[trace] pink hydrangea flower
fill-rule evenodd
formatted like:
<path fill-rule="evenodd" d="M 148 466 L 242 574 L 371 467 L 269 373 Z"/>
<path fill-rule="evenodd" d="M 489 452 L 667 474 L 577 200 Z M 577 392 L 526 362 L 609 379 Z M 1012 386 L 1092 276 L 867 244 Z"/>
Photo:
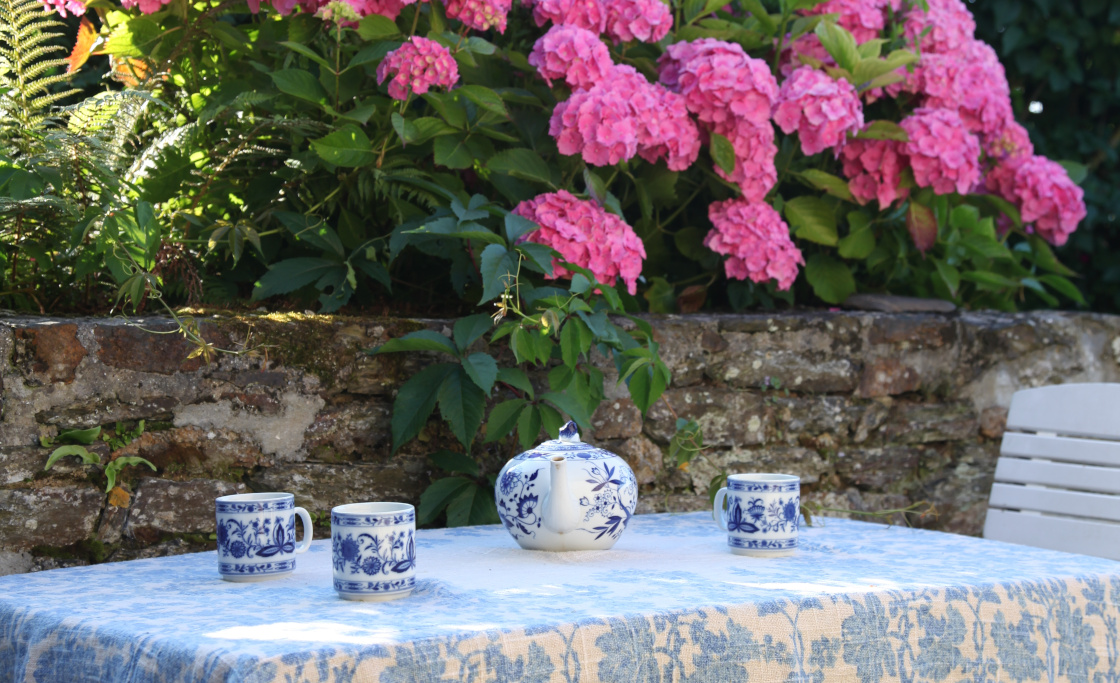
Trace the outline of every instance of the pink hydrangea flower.
<path fill-rule="evenodd" d="M 378 84 L 384 82 L 387 77 L 392 76 L 388 89 L 389 95 L 396 100 L 406 100 L 410 93 L 425 94 L 433 87 L 451 88 L 459 81 L 458 66 L 448 49 L 433 40 L 417 36 L 413 36 L 399 48 L 388 53 L 379 66 L 377 72 Z"/>
<path fill-rule="evenodd" d="M 669 170 L 683 171 L 693 164 L 698 157 L 701 146 L 699 129 L 690 116 L 683 97 L 656 84 L 650 84 L 638 90 L 630 102 L 638 122 L 638 154 L 648 162 L 653 163 L 664 157 Z"/>
<path fill-rule="evenodd" d="M 807 155 L 815 154 L 828 148 L 835 148 L 838 153 L 845 141 L 847 132 L 856 132 L 864 126 L 862 106 L 856 89 L 845 80 L 835 80 L 822 71 L 807 66 L 798 68 L 781 86 L 773 118 L 787 135 L 797 130 L 803 152 Z"/>
<path fill-rule="evenodd" d="M 742 198 L 713 203 L 709 209 L 709 216 L 714 226 L 703 242 L 711 251 L 729 256 L 724 264 L 727 277 L 741 280 L 748 279 L 758 283 L 773 279 L 777 280 L 779 289 L 787 290 L 797 277 L 799 265 L 804 265 L 803 255 L 790 239 L 788 226 L 768 203 L 751 202 Z"/>
<path fill-rule="evenodd" d="M 80 0 L 40 0 L 48 11 L 54 11 L 64 18 L 68 16 L 80 16 L 84 14 L 86 10 L 85 4 Z"/>
<path fill-rule="evenodd" d="M 919 40 L 922 54 L 928 53 L 948 54 L 963 47 L 966 43 L 974 38 L 975 22 L 967 7 L 959 0 L 928 0 L 929 12 L 924 12 L 919 3 L 914 3 L 905 18 L 903 32 L 905 38 L 909 41 Z"/>
<path fill-rule="evenodd" d="M 500 34 L 505 32 L 507 25 L 507 16 L 512 7 L 512 0 L 448 0 L 446 6 L 447 16 L 458 20 L 468 27 L 481 31 L 496 28 Z"/>
<path fill-rule="evenodd" d="M 138 7 L 143 14 L 152 14 L 160 11 L 164 5 L 169 4 L 170 0 L 121 0 L 122 7 L 126 9 L 130 9 Z"/>
<path fill-rule="evenodd" d="M 851 33 L 858 44 L 879 37 L 885 25 L 885 20 L 883 8 L 886 3 L 866 0 L 828 0 L 802 13 L 806 15 L 839 14 L 837 24 Z"/>
<path fill-rule="evenodd" d="M 760 125 L 744 120 L 731 125 L 724 124 L 716 127 L 713 132 L 723 135 L 730 141 L 735 152 L 735 169 L 730 175 L 716 165 L 715 171 L 722 178 L 739 186 L 743 197 L 752 202 L 761 202 L 777 181 L 777 174 L 774 161 L 777 153 L 773 125 L 768 122 Z"/>
<path fill-rule="evenodd" d="M 555 25 L 537 41 L 527 60 L 551 86 L 553 80 L 562 80 L 575 89 L 588 89 L 605 80 L 614 66 L 607 47 L 596 34 L 575 26 Z"/>
<path fill-rule="evenodd" d="M 908 195 L 908 190 L 900 189 L 901 173 L 907 164 L 902 142 L 887 140 L 851 139 L 841 151 L 844 175 L 850 179 L 849 187 L 853 195 L 862 205 L 874 199 L 878 200 L 880 209 L 884 210 L 896 200 Z"/>
<path fill-rule="evenodd" d="M 557 104 L 550 120 L 550 133 L 556 140 L 559 152 L 566 155 L 580 154 L 586 163 L 597 166 L 612 165 L 631 158 L 637 153 L 638 123 L 635 119 L 627 97 L 608 82 L 587 91 L 577 91 L 567 100 Z"/>
<path fill-rule="evenodd" d="M 747 120 L 759 125 L 769 120 L 771 108 L 778 93 L 777 84 L 766 62 L 749 57 L 739 45 L 711 39 L 701 39 L 690 43 L 680 42 L 669 46 L 660 60 L 660 78 L 662 83 L 683 95 L 689 110 L 705 123 L 717 124 L 730 121 Z"/>
<path fill-rule="evenodd" d="M 590 31 L 598 35 L 605 31 L 608 11 L 604 0 L 534 0 L 533 5 L 533 16 L 537 25 L 541 26 L 550 21 L 554 24 L 576 26 Z"/>
<path fill-rule="evenodd" d="M 919 108 L 899 123 L 910 138 L 903 148 L 909 158 L 917 186 L 932 187 L 936 194 L 947 194 L 955 191 L 961 194 L 966 194 L 979 178 L 979 141 L 967 128 L 956 112 L 942 109 Z"/>
<path fill-rule="evenodd" d="M 989 189 L 1016 205 L 1025 224 L 1033 224 L 1034 231 L 1047 241 L 1056 246 L 1062 246 L 1087 213 L 1082 189 L 1072 182 L 1064 168 L 1059 164 L 1041 156 L 1034 155 L 1007 160 L 999 164 L 988 174 L 987 183 Z"/>
<path fill-rule="evenodd" d="M 1012 119 L 1005 121 L 1004 125 L 997 134 L 984 138 L 984 151 L 990 158 L 998 160 L 1015 159 L 1033 155 L 1034 149 L 1026 129 Z"/>
<path fill-rule="evenodd" d="M 1012 117 L 1010 90 L 1003 68 L 993 50 L 982 41 L 972 40 L 952 54 L 924 54 L 916 71 L 919 82 L 919 91 L 924 95 L 922 107 L 956 110 L 970 131 L 983 135 L 992 135 L 1001 131 L 1006 121 Z"/>
<path fill-rule="evenodd" d="M 813 66 L 818 62 L 822 65 L 835 66 L 835 62 L 831 56 L 824 47 L 819 38 L 813 33 L 807 33 L 795 39 L 784 48 L 779 63 L 779 72 L 783 78 L 788 78 L 791 73 L 799 67 L 804 65 Z"/>
<path fill-rule="evenodd" d="M 555 193 L 547 193 L 519 203 L 512 213 L 537 223 L 541 228 L 527 234 L 523 239 L 550 246 L 561 254 L 564 260 L 590 270 L 599 281 L 613 286 L 619 277 L 624 281 L 630 294 L 636 294 L 636 282 L 641 272 L 643 260 L 646 256 L 643 243 L 630 226 L 619 217 L 606 211 L 596 203 L 578 199 L 566 191 L 561 190 Z M 554 260 L 552 278 L 570 277 L 571 273 Z"/>
<path fill-rule="evenodd" d="M 645 42 L 656 42 L 664 38 L 672 27 L 673 19 L 671 8 L 660 0 L 612 0 L 608 5 L 605 30 L 608 36 L 617 43 L 628 42 L 634 40 Z"/>

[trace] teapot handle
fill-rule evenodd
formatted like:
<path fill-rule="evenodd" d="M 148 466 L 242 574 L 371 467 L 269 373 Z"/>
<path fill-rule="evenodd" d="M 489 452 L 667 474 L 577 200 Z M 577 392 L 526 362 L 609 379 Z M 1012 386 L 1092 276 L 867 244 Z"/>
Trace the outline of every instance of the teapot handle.
<path fill-rule="evenodd" d="M 719 489 L 714 499 L 713 506 L 713 519 L 722 530 L 728 531 L 726 512 L 724 508 L 724 504 L 728 489 L 724 487 Z"/>

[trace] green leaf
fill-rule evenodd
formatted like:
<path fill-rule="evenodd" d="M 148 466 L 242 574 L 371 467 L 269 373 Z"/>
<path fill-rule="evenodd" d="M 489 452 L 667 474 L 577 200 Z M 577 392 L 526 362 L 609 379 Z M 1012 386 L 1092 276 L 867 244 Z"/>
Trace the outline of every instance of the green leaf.
<path fill-rule="evenodd" d="M 523 148 L 515 148 L 501 151 L 491 157 L 486 163 L 486 167 L 492 172 L 504 174 L 553 187 L 551 172 L 549 167 L 537 152 Z"/>
<path fill-rule="evenodd" d="M 456 89 L 455 92 L 464 96 L 482 109 L 496 113 L 505 118 L 509 119 L 509 114 L 504 103 L 499 95 L 491 89 L 478 85 L 463 85 Z"/>
<path fill-rule="evenodd" d="M 271 73 L 270 76 L 273 82 L 280 91 L 298 98 L 315 103 L 325 103 L 327 96 L 326 92 L 316 77 L 308 71 L 299 69 L 287 69 Z"/>
<path fill-rule="evenodd" d="M 453 498 L 447 507 L 447 522 L 449 527 L 456 527 L 470 525 L 490 524 L 499 521 L 493 496 L 493 491 L 489 487 L 484 488 L 473 481 Z"/>
<path fill-rule="evenodd" d="M 483 294 L 478 304 L 485 303 L 497 297 L 503 293 L 507 284 L 512 285 L 516 280 L 518 268 L 516 252 L 511 252 L 499 244 L 491 244 L 484 249 L 480 257 L 480 272 L 483 283 Z"/>
<path fill-rule="evenodd" d="M 460 366 L 452 363 L 441 363 L 427 367 L 417 373 L 402 385 L 394 402 L 392 417 L 393 447 L 393 454 L 403 445 L 414 438 L 424 426 L 435 407 L 442 388 L 447 378 L 460 371 Z"/>
<path fill-rule="evenodd" d="M 163 34 L 159 24 L 148 17 L 134 17 L 120 24 L 114 26 L 105 43 L 103 51 L 117 57 L 144 57 L 150 55 Z M 40 30 L 36 28 L 22 28 L 19 34 L 29 33 Z M 33 58 L 27 57 L 29 61 Z"/>
<path fill-rule="evenodd" d="M 370 41 L 383 39 L 395 36 L 401 34 L 394 21 L 385 16 L 378 14 L 370 14 L 359 21 L 357 28 L 358 35 L 365 41 Z"/>
<path fill-rule="evenodd" d="M 541 418 L 540 413 L 536 406 L 530 404 L 525 406 L 518 420 L 518 435 L 520 444 L 523 450 L 527 450 L 536 444 L 537 439 L 541 429 Z"/>
<path fill-rule="evenodd" d="M 369 355 L 376 355 L 385 353 L 427 351 L 443 352 L 459 358 L 459 350 L 453 342 L 444 335 L 432 330 L 420 330 L 391 340 L 371 351 Z"/>
<path fill-rule="evenodd" d="M 794 229 L 796 236 L 810 241 L 829 246 L 835 246 L 838 242 L 838 237 L 835 213 L 832 207 L 819 197 L 809 196 L 801 196 L 787 201 L 782 209 L 786 218 Z"/>
<path fill-rule="evenodd" d="M 316 216 L 284 211 L 276 211 L 272 214 L 287 228 L 298 241 L 305 242 L 314 247 L 341 257 L 345 255 L 345 249 L 340 238 L 333 228 L 323 219 Z"/>
<path fill-rule="evenodd" d="M 909 207 L 907 215 L 907 228 L 915 245 L 920 252 L 924 253 L 935 245 L 938 234 L 938 225 L 935 213 L 932 209 L 915 201 L 911 201 Z"/>
<path fill-rule="evenodd" d="M 1049 245 L 1041 238 L 1036 235 L 1028 235 L 1027 239 L 1032 251 L 1033 260 L 1040 268 L 1062 276 L 1071 277 L 1076 276 L 1075 272 L 1063 264 L 1059 261 Z"/>
<path fill-rule="evenodd" d="M 447 375 L 438 393 L 438 401 L 441 415 L 451 428 L 452 432 L 467 451 L 482 424 L 486 395 L 473 381 L 463 366 L 459 366 Z"/>
<path fill-rule="evenodd" d="M 1065 169 L 1069 178 L 1074 184 L 1081 185 L 1088 175 L 1088 167 L 1078 162 L 1067 160 L 1060 160 L 1056 162 Z"/>
<path fill-rule="evenodd" d="M 549 405 L 541 403 L 536 406 L 540 415 L 542 426 L 548 438 L 556 438 L 559 434 L 560 430 L 567 421 L 556 409 Z"/>
<path fill-rule="evenodd" d="M 875 59 L 880 57 L 882 46 L 889 41 L 882 39 L 872 39 L 858 45 L 858 51 L 861 58 L 866 59 Z"/>
<path fill-rule="evenodd" d="M 340 269 L 345 270 L 345 266 L 338 262 L 320 258 L 300 257 L 277 262 L 255 283 L 251 299 L 255 301 L 279 294 L 286 294 L 318 281 L 324 276 Z"/>
<path fill-rule="evenodd" d="M 498 372 L 497 381 L 509 385 L 522 391 L 531 399 L 534 397 L 534 390 L 528 377 L 525 372 L 518 368 L 500 368 Z"/>
<path fill-rule="evenodd" d="M 859 139 L 892 140 L 904 142 L 909 142 L 908 135 L 905 130 L 895 122 L 883 120 L 877 120 L 871 122 L 859 133 L 852 137 Z"/>
<path fill-rule="evenodd" d="M 434 159 L 436 164 L 453 169 L 464 169 L 472 167 L 474 162 L 474 156 L 470 151 L 467 145 L 467 137 L 458 135 L 448 135 L 435 138 L 433 145 Z"/>
<path fill-rule="evenodd" d="M 498 404 L 491 410 L 487 424 L 484 443 L 491 443 L 507 436 L 513 429 L 522 408 L 526 403 L 525 399 L 515 398 Z"/>
<path fill-rule="evenodd" d="M 817 297 L 828 303 L 837 304 L 843 303 L 857 288 L 851 271 L 846 264 L 826 254 L 818 253 L 810 256 L 806 262 L 805 271 L 806 278 Z"/>
<path fill-rule="evenodd" d="M 984 271 L 970 271 L 961 274 L 961 278 L 975 283 L 982 289 L 993 291 L 1000 291 L 1008 289 L 1018 290 L 1021 286 L 1020 282 L 995 273 Z"/>
<path fill-rule="evenodd" d="M 644 416 L 652 406 L 664 392 L 668 383 L 667 373 L 651 364 L 646 364 L 639 367 L 630 375 L 627 385 L 632 400 Z"/>
<path fill-rule="evenodd" d="M 127 466 L 134 466 L 145 465 L 154 471 L 157 469 L 155 465 L 143 457 L 133 456 L 126 456 L 124 457 L 119 457 L 112 461 L 105 467 L 104 472 L 107 479 L 106 493 L 110 492 L 116 484 L 116 480 L 120 470 Z"/>
<path fill-rule="evenodd" d="M 586 330 L 586 325 L 577 317 L 571 317 L 565 322 L 560 335 L 560 343 L 563 362 L 567 367 L 574 368 L 579 358 L 579 354 L 585 350 L 583 343 L 584 335 L 581 331 L 581 327 Z M 586 336 L 590 337 L 589 329 Z"/>
<path fill-rule="evenodd" d="M 447 506 L 452 499 L 461 494 L 464 489 L 474 483 L 462 477 L 447 477 L 432 482 L 421 494 L 419 507 L 417 511 L 417 522 L 422 525 L 432 523 Z"/>
<path fill-rule="evenodd" d="M 498 367 L 494 358 L 485 353 L 478 352 L 470 355 L 463 359 L 463 368 L 472 381 L 488 395 L 490 392 L 497 377 Z"/>
<path fill-rule="evenodd" d="M 592 431 L 590 415 L 584 406 L 567 393 L 547 392 L 541 395 L 541 399 L 548 402 L 569 416 L 572 420 L 576 421 L 582 431 L 588 432 Z"/>
<path fill-rule="evenodd" d="M 101 426 L 79 430 L 67 430 L 60 432 L 56 438 L 57 442 L 61 443 L 84 444 L 88 445 L 94 442 L 101 432 Z"/>
<path fill-rule="evenodd" d="M 736 162 L 734 149 L 731 142 L 725 137 L 717 133 L 712 133 L 710 137 L 710 153 L 713 160 L 726 174 L 731 175 L 734 171 Z"/>
<path fill-rule="evenodd" d="M 852 34 L 836 24 L 828 22 L 821 22 L 816 28 L 815 32 L 824 47 L 841 68 L 852 72 L 860 61 L 860 57 L 856 42 Z"/>
<path fill-rule="evenodd" d="M 560 258 L 558 252 L 546 245 L 526 241 L 516 245 L 515 250 L 524 257 L 523 265 L 527 268 L 534 270 L 548 276 L 552 275 L 554 259 Z"/>
<path fill-rule="evenodd" d="M 934 258 L 933 260 L 938 274 L 954 298 L 958 295 L 960 283 L 960 274 L 957 268 L 949 264 L 942 259 Z"/>
<path fill-rule="evenodd" d="M 860 260 L 867 258 L 875 247 L 875 238 L 874 233 L 870 226 L 870 221 L 866 215 L 857 211 L 853 211 L 846 216 L 850 227 L 849 234 L 840 240 L 838 247 L 838 252 L 840 256 L 847 259 Z"/>
<path fill-rule="evenodd" d="M 281 41 L 277 43 L 297 53 L 330 70 L 332 66 L 326 59 L 310 48 L 300 43 L 289 41 Z M 214 22 L 215 25 L 223 22 Z"/>
<path fill-rule="evenodd" d="M 802 177 L 815 187 L 846 201 L 855 202 L 854 198 L 850 190 L 848 182 L 836 176 L 826 172 L 815 169 L 808 169 L 801 173 Z"/>
<path fill-rule="evenodd" d="M 750 13 L 758 22 L 761 29 L 768 35 L 775 35 L 777 28 L 777 24 L 770 15 L 762 4 L 761 0 L 742 0 L 743 9 Z"/>
<path fill-rule="evenodd" d="M 1064 277 L 1057 275 L 1045 274 L 1039 276 L 1038 280 L 1050 287 L 1059 293 L 1069 298 L 1082 305 L 1086 303 L 1082 294 L 1074 284 Z"/>
<path fill-rule="evenodd" d="M 504 222 L 506 237 L 510 244 L 516 244 L 519 238 L 540 228 L 535 222 L 511 212 L 505 215 Z"/>
<path fill-rule="evenodd" d="M 434 453 L 429 454 L 429 459 L 438 467 L 447 472 L 455 474 L 465 474 L 472 477 L 479 476 L 479 468 L 478 463 L 468 456 L 462 453 L 451 451 L 446 449 L 442 449 Z"/>
<path fill-rule="evenodd" d="M 56 448 L 50 455 L 44 468 L 44 471 L 49 470 L 59 458 L 70 456 L 76 456 L 80 458 L 84 464 L 99 464 L 100 458 L 97 454 L 91 453 L 84 447 L 80 445 L 69 445 Z"/>
<path fill-rule="evenodd" d="M 364 132 L 355 124 L 345 124 L 340 128 L 317 140 L 312 140 L 310 144 L 322 159 L 337 166 L 346 167 L 355 167 L 365 165 L 373 162 L 375 158 L 370 141 Z"/>
<path fill-rule="evenodd" d="M 471 344 L 492 328 L 492 322 L 491 317 L 483 313 L 461 318 L 456 321 L 453 330 L 453 337 L 457 346 L 465 351 Z"/>

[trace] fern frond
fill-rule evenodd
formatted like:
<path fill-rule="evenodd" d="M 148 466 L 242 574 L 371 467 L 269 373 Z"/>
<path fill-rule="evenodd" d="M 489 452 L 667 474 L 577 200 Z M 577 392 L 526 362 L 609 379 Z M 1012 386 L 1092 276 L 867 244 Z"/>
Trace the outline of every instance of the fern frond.
<path fill-rule="evenodd" d="M 66 61 L 53 56 L 65 51 L 54 42 L 64 25 L 37 0 L 0 0 L 0 58 L 5 68 L 0 71 L 0 84 L 6 91 L 0 99 L 0 108 L 5 114 L 0 130 L 0 139 L 11 140 L 22 153 L 29 153 L 30 139 L 27 133 L 43 126 L 52 105 L 78 91 L 74 90 L 49 91 L 67 80 L 64 74 Z"/>

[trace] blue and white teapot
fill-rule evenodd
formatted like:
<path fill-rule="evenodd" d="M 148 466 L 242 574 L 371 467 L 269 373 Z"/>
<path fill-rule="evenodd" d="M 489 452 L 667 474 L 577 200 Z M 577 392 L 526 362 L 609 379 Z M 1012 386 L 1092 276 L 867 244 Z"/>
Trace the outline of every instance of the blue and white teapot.
<path fill-rule="evenodd" d="M 503 524 L 521 547 L 527 549 L 559 551 L 609 549 L 615 544 L 637 507 L 637 483 L 632 470 L 620 456 L 581 442 L 575 422 L 569 422 L 560 430 L 559 439 L 548 441 L 515 457 L 504 466 L 494 484 L 498 512 Z"/>

